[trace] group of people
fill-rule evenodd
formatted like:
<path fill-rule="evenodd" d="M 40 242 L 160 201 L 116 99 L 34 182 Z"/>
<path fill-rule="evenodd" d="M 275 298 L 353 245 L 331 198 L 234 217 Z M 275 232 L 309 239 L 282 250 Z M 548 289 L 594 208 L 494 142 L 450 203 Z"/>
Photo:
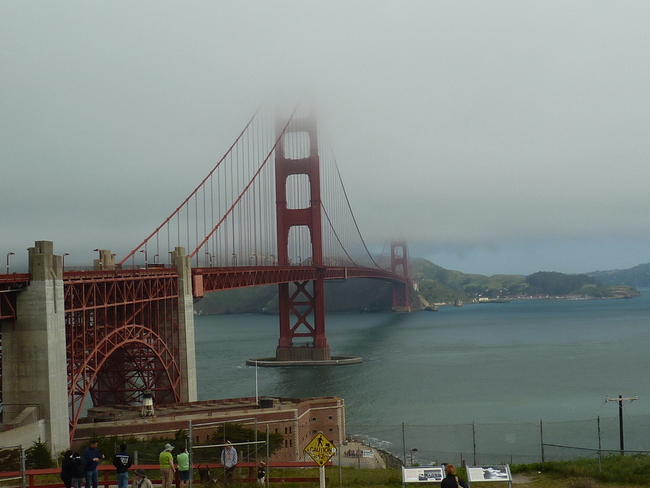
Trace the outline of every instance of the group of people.
<path fill-rule="evenodd" d="M 98 488 L 98 464 L 106 457 L 99 452 L 97 440 L 91 440 L 89 446 L 80 454 L 76 451 L 67 451 L 64 455 L 60 477 L 67 488 L 81 488 L 85 481 L 85 488 Z M 190 467 L 189 454 L 187 448 L 183 448 L 174 461 L 173 453 L 174 447 L 168 442 L 159 456 L 159 462 L 161 474 L 161 488 L 172 488 L 175 471 L 179 472 L 180 488 L 187 488 L 190 475 Z M 129 469 L 132 465 L 132 457 L 127 451 L 127 444 L 120 444 L 120 450 L 113 458 L 113 464 L 116 469 L 117 488 L 128 488 L 129 474 Z M 225 471 L 225 482 L 228 487 L 233 483 L 234 470 L 238 462 L 238 454 L 231 442 L 228 440 L 221 454 L 221 461 Z M 146 472 L 140 468 L 134 471 L 135 478 L 131 488 L 153 488 L 151 480 L 147 478 Z M 257 472 L 258 483 L 264 484 L 266 473 L 265 463 L 261 462 Z"/>
<path fill-rule="evenodd" d="M 97 441 L 93 440 L 87 448 L 80 454 L 76 451 L 69 450 L 64 454 L 64 458 L 62 463 L 61 478 L 67 488 L 80 488 L 85 481 L 86 488 L 98 488 L 98 473 L 97 468 L 100 461 L 105 457 L 99 452 Z"/>

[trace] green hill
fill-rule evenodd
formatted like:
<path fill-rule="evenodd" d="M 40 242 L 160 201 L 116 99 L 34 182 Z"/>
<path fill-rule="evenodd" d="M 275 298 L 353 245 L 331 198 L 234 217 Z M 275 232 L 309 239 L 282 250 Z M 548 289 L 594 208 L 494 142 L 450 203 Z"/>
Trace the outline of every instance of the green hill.
<path fill-rule="evenodd" d="M 476 274 L 469 274 L 443 268 L 423 258 L 411 258 L 409 274 L 417 289 L 411 293 L 411 307 L 417 309 L 429 304 L 449 304 L 461 301 L 465 303 L 485 299 L 524 297 L 539 295 L 556 297 L 572 295 L 596 298 L 618 298 L 635 296 L 639 293 L 635 288 L 616 282 L 622 280 L 613 271 L 611 281 L 603 283 L 595 273 L 572 275 L 554 272 L 538 272 L 527 277 L 519 275 L 499 275 L 487 276 Z M 389 282 L 369 279 L 351 279 L 343 281 L 325 281 L 325 305 L 328 313 L 347 312 L 373 312 L 390 311 L 392 304 L 392 286 Z M 257 313 L 278 313 L 277 285 L 268 285 L 208 293 L 195 304 L 195 310 L 201 314 Z M 643 271 L 634 271 L 639 278 Z"/>
<path fill-rule="evenodd" d="M 625 285 L 640 288 L 650 287 L 650 263 L 646 264 L 641 264 L 628 269 L 621 270 L 597 271 L 586 273 L 600 283 L 606 286 Z"/>

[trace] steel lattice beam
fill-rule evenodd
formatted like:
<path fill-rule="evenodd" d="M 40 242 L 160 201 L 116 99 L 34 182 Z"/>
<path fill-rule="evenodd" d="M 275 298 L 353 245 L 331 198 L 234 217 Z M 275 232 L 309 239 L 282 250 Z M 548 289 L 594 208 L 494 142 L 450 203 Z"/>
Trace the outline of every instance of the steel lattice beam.
<path fill-rule="evenodd" d="M 68 378 L 71 432 L 72 437 L 86 398 L 90 394 L 95 406 L 111 404 L 132 404 L 139 401 L 142 390 L 150 389 L 154 392 L 156 403 L 177 403 L 181 398 L 178 275 L 175 269 L 157 269 L 153 270 L 71 272 L 64 275 L 68 370 Z"/>

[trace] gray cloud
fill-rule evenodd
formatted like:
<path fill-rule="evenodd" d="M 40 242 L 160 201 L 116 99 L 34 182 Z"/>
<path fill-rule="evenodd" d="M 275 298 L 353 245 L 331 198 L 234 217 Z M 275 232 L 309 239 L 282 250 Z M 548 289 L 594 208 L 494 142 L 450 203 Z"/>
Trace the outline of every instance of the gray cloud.
<path fill-rule="evenodd" d="M 376 247 L 392 237 L 406 236 L 418 252 L 443 266 L 470 272 L 532 272 L 542 268 L 573 272 L 631 266 L 649 260 L 642 242 L 650 237 L 647 183 L 650 178 L 648 59 L 650 5 L 644 2 L 403 2 L 380 5 L 375 2 L 113 2 L 105 4 L 11 1 L 0 4 L 0 155 L 1 253 L 27 248 L 36 239 L 54 239 L 59 253 L 69 251 L 80 264 L 90 261 L 95 247 L 107 247 L 123 254 L 132 248 L 182 200 L 222 155 L 258 105 L 267 98 L 292 101 L 304 96 L 317 101 L 364 236 Z"/>

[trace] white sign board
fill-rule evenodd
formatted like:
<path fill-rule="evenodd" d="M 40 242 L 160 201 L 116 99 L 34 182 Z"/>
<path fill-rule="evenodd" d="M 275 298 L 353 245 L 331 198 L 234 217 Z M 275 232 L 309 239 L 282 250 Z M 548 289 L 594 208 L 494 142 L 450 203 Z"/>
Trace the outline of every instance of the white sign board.
<path fill-rule="evenodd" d="M 404 483 L 416 483 L 441 482 L 444 476 L 443 469 L 440 467 L 422 467 L 404 468 L 403 466 L 402 471 L 403 476 L 402 478 Z"/>
<path fill-rule="evenodd" d="M 509 465 L 493 465 L 489 466 L 472 467 L 468 466 L 466 468 L 468 482 L 508 482 L 513 480 L 510 472 Z"/>

